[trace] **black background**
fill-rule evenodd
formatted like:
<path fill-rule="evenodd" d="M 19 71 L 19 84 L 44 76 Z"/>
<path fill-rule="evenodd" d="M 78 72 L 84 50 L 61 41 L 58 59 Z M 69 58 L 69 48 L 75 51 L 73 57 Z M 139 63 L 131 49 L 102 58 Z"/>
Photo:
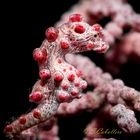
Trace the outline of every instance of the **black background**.
<path fill-rule="evenodd" d="M 30 92 L 33 85 L 38 78 L 38 68 L 37 63 L 33 60 L 32 56 L 32 52 L 35 48 L 39 47 L 44 38 L 44 33 L 47 28 L 54 25 L 60 18 L 63 13 L 67 11 L 74 4 L 78 2 L 78 0 L 39 0 L 38 2 L 34 1 L 32 3 L 27 1 L 5 1 L 0 3 L 1 9 L 1 19 L 0 21 L 2 25 L 0 33 L 1 35 L 0 56 L 1 72 L 1 76 L 0 108 L 0 129 L 2 133 L 5 122 L 13 120 L 21 114 L 25 113 L 30 110 L 34 106 L 28 102 L 28 96 Z M 83 136 L 82 131 L 85 127 L 87 122 L 84 118 L 84 114 L 82 117 L 77 116 L 74 118 L 67 118 L 59 121 L 61 127 L 60 129 L 60 133 L 62 140 L 66 140 L 73 139 L 78 140 Z M 139 65 L 132 62 L 129 63 L 122 67 L 120 75 L 117 76 L 123 79 L 126 84 L 140 90 L 140 69 Z M 135 10 L 140 13 L 140 9 L 139 0 L 129 0 Z M 101 67 L 102 63 L 102 56 L 96 56 L 97 58 L 101 58 L 100 61 L 95 60 Z M 7 139 L 3 136 L 0 140 Z M 88 114 L 86 118 L 91 118 Z M 15 118 L 11 118 L 14 116 Z"/>

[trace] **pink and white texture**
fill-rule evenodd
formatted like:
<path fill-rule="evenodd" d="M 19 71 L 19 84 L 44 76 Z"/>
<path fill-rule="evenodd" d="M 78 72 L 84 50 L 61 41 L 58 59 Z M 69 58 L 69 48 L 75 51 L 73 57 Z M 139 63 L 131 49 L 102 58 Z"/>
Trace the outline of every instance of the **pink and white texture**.
<path fill-rule="evenodd" d="M 81 72 L 73 66 L 65 61 L 65 55 L 68 53 L 74 53 L 92 50 L 96 51 L 101 53 L 106 51 L 109 47 L 102 39 L 102 27 L 97 24 L 91 26 L 84 21 L 82 16 L 78 14 L 70 15 L 69 21 L 56 28 L 52 27 L 48 28 L 45 33 L 46 37 L 42 44 L 40 48 L 36 48 L 33 53 L 34 59 L 38 62 L 39 68 L 39 73 L 40 79 L 36 82 L 30 95 L 29 96 L 30 101 L 40 104 L 29 113 L 20 117 L 15 121 L 9 125 L 5 126 L 5 132 L 11 137 L 15 137 L 25 132 L 23 131 L 38 124 L 44 122 L 49 119 L 55 114 L 60 103 L 65 102 L 71 102 L 75 98 L 80 98 L 82 90 L 87 87 L 87 83 L 84 79 L 82 81 Z"/>
<path fill-rule="evenodd" d="M 140 126 L 135 115 L 135 111 L 140 112 L 140 92 L 125 85 L 123 81 L 119 79 L 113 79 L 111 75 L 95 65 L 89 58 L 78 55 L 73 55 L 70 53 L 78 53 L 93 50 L 99 53 L 105 53 L 109 48 L 108 44 L 112 47 L 105 55 L 106 58 L 110 65 L 111 69 L 119 69 L 120 64 L 125 63 L 132 56 L 138 60 L 140 60 L 140 32 L 140 16 L 133 11 L 132 7 L 123 0 L 83 0 L 76 5 L 68 12 L 63 15 L 61 20 L 57 23 L 55 28 L 51 27 L 46 30 L 45 35 L 46 37 L 40 48 L 36 48 L 33 52 L 34 59 L 38 62 L 40 79 L 35 84 L 29 97 L 29 101 L 39 104 L 38 106 L 29 113 L 21 116 L 15 121 L 5 127 L 4 131 L 9 138 L 18 139 L 22 138 L 24 140 L 30 137 L 33 137 L 41 139 L 54 140 L 58 140 L 58 127 L 56 123 L 57 116 L 65 116 L 72 115 L 85 110 L 93 111 L 95 109 L 102 108 L 95 118 L 87 125 L 88 132 L 94 128 L 103 127 L 106 119 L 113 119 L 123 131 L 127 133 L 136 133 L 140 131 Z M 112 138 L 107 139 L 100 135 L 94 135 L 93 133 L 86 133 L 84 140 L 116 140 Z M 105 17 L 110 17 L 111 21 L 105 25 L 104 29 L 99 25 L 94 23 L 99 21 Z M 81 93 L 88 85 L 93 86 L 95 90 L 89 91 L 85 94 Z M 123 31 L 126 28 L 133 30 L 124 36 Z M 102 121 L 101 114 L 105 114 L 105 117 Z M 115 43 L 117 38 L 120 43 Z M 79 14 L 74 13 L 81 13 L 83 17 Z M 91 24 L 95 24 L 92 27 Z"/>
<path fill-rule="evenodd" d="M 134 63 L 136 59 L 138 63 L 139 61 L 140 63 L 140 49 L 139 45 L 140 35 L 140 14 L 137 14 L 133 9 L 131 5 L 127 3 L 127 0 L 82 0 L 77 4 L 70 9 L 70 11 L 66 12 L 62 17 L 60 21 L 55 25 L 57 26 L 64 22 L 67 17 L 68 16 L 73 13 L 80 13 L 84 16 L 86 21 L 90 24 L 93 24 L 101 20 L 106 17 L 109 17 L 111 20 L 105 26 L 103 30 L 104 38 L 104 40 L 108 43 L 109 43 L 111 49 L 106 53 L 105 54 L 106 64 L 107 70 L 114 74 L 115 73 L 119 72 L 119 69 L 121 65 L 126 63 L 131 59 Z M 127 29 L 131 30 L 124 36 L 123 30 Z"/>

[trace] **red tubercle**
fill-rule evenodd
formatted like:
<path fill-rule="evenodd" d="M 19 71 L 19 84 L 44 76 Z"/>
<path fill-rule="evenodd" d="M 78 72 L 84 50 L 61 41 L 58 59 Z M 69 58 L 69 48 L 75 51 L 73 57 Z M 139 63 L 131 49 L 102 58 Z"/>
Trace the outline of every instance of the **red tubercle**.
<path fill-rule="evenodd" d="M 76 68 L 76 75 L 79 77 L 83 76 L 83 74 L 82 70 L 77 70 Z"/>
<path fill-rule="evenodd" d="M 77 94 L 79 95 L 75 97 L 78 99 L 80 99 L 82 96 L 82 94 Z"/>
<path fill-rule="evenodd" d="M 77 24 L 75 27 L 74 31 L 77 33 L 81 34 L 85 32 L 85 27 L 83 25 Z"/>
<path fill-rule="evenodd" d="M 59 31 L 53 27 L 51 27 L 47 29 L 45 33 L 46 37 L 46 38 L 48 41 L 49 42 L 53 42 L 57 39 Z"/>
<path fill-rule="evenodd" d="M 84 19 L 83 18 L 80 14 L 74 14 L 69 17 L 69 21 L 74 22 L 80 22 Z"/>
<path fill-rule="evenodd" d="M 93 49 L 95 47 L 93 43 L 91 42 L 92 43 L 88 43 L 86 47 L 88 48 L 86 49 Z"/>
<path fill-rule="evenodd" d="M 33 113 L 33 117 L 37 119 L 40 119 L 41 118 L 41 114 L 38 110 L 34 110 Z"/>
<path fill-rule="evenodd" d="M 44 52 L 39 49 L 41 48 L 36 48 L 33 52 L 33 56 L 34 60 L 39 61 L 37 62 L 42 63 L 46 61 L 47 57 L 47 53 Z"/>
<path fill-rule="evenodd" d="M 72 96 L 78 96 L 79 92 L 78 89 L 74 88 L 73 88 L 70 93 Z"/>
<path fill-rule="evenodd" d="M 80 83 L 75 83 L 74 85 L 77 87 L 79 87 Z"/>
<path fill-rule="evenodd" d="M 69 43 L 66 41 L 60 41 L 60 45 L 62 49 L 68 49 L 69 47 Z"/>
<path fill-rule="evenodd" d="M 62 83 L 61 87 L 65 90 L 67 90 L 69 87 L 69 83 L 65 82 L 63 83 Z"/>
<path fill-rule="evenodd" d="M 102 28 L 99 24 L 94 24 L 93 27 L 94 30 L 98 32 L 103 29 Z"/>
<path fill-rule="evenodd" d="M 54 79 L 57 83 L 58 82 L 62 81 L 64 77 L 62 73 L 58 71 L 54 73 Z"/>
<path fill-rule="evenodd" d="M 74 84 L 77 88 L 78 86 L 79 88 L 80 82 L 79 80 L 75 80 L 74 83 Z"/>
<path fill-rule="evenodd" d="M 73 69 L 70 65 L 69 70 L 73 70 Z"/>
<path fill-rule="evenodd" d="M 60 59 L 58 59 L 58 63 L 61 64 L 62 62 L 62 60 Z"/>
<path fill-rule="evenodd" d="M 41 71 L 40 69 L 39 75 L 42 80 L 50 78 L 51 76 L 50 70 L 46 69 L 42 69 Z"/>
<path fill-rule="evenodd" d="M 58 91 L 57 96 L 56 96 L 58 101 L 63 102 L 65 102 L 69 100 L 70 99 L 70 95 L 66 92 L 62 91 Z"/>
<path fill-rule="evenodd" d="M 66 69 L 64 67 L 63 71 L 66 72 Z"/>
<path fill-rule="evenodd" d="M 29 100 L 32 102 L 40 102 L 42 100 L 43 96 L 41 92 L 39 91 L 34 91 L 36 92 L 32 92 L 29 97 Z"/>
<path fill-rule="evenodd" d="M 72 74 L 68 74 L 68 80 L 72 82 L 75 80 L 75 75 L 71 73 Z"/>
<path fill-rule="evenodd" d="M 6 133 L 9 133 L 13 131 L 13 129 L 12 125 L 7 125 L 4 130 Z"/>
<path fill-rule="evenodd" d="M 26 123 L 26 117 L 23 116 L 19 118 L 19 123 L 23 125 Z"/>

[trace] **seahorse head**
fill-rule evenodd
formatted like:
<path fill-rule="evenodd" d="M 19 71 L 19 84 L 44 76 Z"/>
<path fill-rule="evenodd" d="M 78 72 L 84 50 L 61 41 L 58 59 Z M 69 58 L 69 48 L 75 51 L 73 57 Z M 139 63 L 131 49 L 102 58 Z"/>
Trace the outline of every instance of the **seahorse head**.
<path fill-rule="evenodd" d="M 95 51 L 103 53 L 106 52 L 109 47 L 107 43 L 104 42 L 103 37 L 102 28 L 99 24 L 95 24 L 92 26 L 85 22 L 83 18 L 80 14 L 74 14 L 69 17 L 69 21 L 61 26 L 60 29 L 63 33 L 61 34 L 63 34 L 61 38 L 62 42 L 61 45 L 63 49 L 63 44 L 65 49 L 66 47 L 69 51 L 70 52 L 80 52 L 90 50 L 95 50 Z M 64 46 L 67 44 L 68 47 Z"/>
<path fill-rule="evenodd" d="M 92 26 L 85 22 L 83 18 L 80 14 L 74 14 L 70 16 L 68 22 L 65 23 L 60 26 L 55 28 L 53 27 L 48 28 L 46 32 L 46 37 L 48 42 L 52 44 L 56 44 L 53 46 L 58 46 L 55 48 L 60 49 L 64 52 L 69 53 L 81 52 L 90 50 L 94 50 L 98 52 L 102 53 L 106 52 L 109 47 L 107 43 L 104 42 L 103 37 L 102 28 L 99 24 L 95 24 Z"/>

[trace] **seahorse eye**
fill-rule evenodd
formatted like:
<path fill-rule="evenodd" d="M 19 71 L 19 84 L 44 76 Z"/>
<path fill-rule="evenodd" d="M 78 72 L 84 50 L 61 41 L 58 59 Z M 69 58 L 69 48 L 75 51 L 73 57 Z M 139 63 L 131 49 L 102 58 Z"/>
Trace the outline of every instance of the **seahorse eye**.
<path fill-rule="evenodd" d="M 80 22 L 84 19 L 83 18 L 80 14 L 74 14 L 69 17 L 69 21 L 74 22 Z"/>
<path fill-rule="evenodd" d="M 98 37 L 98 33 L 96 33 L 95 35 L 94 33 L 94 38 Z"/>
<path fill-rule="evenodd" d="M 94 24 L 93 26 L 93 30 L 97 31 L 98 32 L 102 30 L 102 27 L 98 24 Z"/>

